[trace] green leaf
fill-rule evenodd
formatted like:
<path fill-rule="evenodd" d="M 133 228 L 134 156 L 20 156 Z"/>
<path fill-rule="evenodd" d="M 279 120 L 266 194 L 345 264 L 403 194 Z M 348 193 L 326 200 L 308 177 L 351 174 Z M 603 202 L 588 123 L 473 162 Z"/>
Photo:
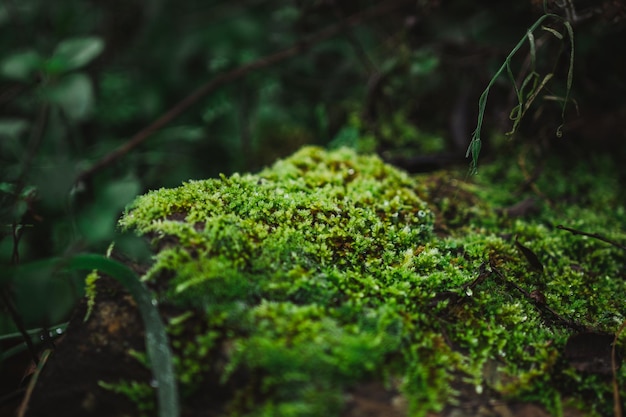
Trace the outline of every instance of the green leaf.
<path fill-rule="evenodd" d="M 82 237 L 91 243 L 102 242 L 113 239 L 115 231 L 115 225 L 121 210 L 136 197 L 140 190 L 140 186 L 139 181 L 135 178 L 128 178 L 117 181 L 113 181 L 99 188 L 94 202 L 86 207 L 76 218 L 76 224 L 81 233 Z"/>
<path fill-rule="evenodd" d="M 59 69 L 65 72 L 80 68 L 87 64 L 97 57 L 104 50 L 104 43 L 102 39 L 98 37 L 84 37 L 82 38 L 74 38 L 63 41 L 59 43 L 51 58 L 52 61 L 58 60 L 61 63 Z"/>
<path fill-rule="evenodd" d="M 156 302 L 149 291 L 134 272 L 126 266 L 105 256 L 93 254 L 80 254 L 70 259 L 67 265 L 68 269 L 90 270 L 95 269 L 116 279 L 126 287 L 136 301 L 146 328 L 146 348 L 158 388 L 159 417 L 176 417 L 180 415 L 177 385 L 173 367 L 172 353 L 166 331 L 156 306 Z"/>
<path fill-rule="evenodd" d="M 15 184 L 10 183 L 6 182 L 0 182 L 0 192 L 3 192 L 7 194 L 13 194 L 15 189 Z"/>
<path fill-rule="evenodd" d="M 78 121 L 85 119 L 92 111 L 94 104 L 94 95 L 92 83 L 89 77 L 81 72 L 64 77 L 54 84 L 49 86 L 46 90 L 45 94 L 50 102 L 59 105 L 71 120 Z"/>
<path fill-rule="evenodd" d="M 411 76 L 428 75 L 435 71 L 439 64 L 439 59 L 433 52 L 429 51 L 419 51 L 414 54 L 410 69 Z"/>
<path fill-rule="evenodd" d="M 11 139 L 19 138 L 28 128 L 29 122 L 23 119 L 11 118 L 5 119 L 0 119 L 0 139 L 5 138 L 13 138 Z"/>
<path fill-rule="evenodd" d="M 12 54 L 4 59 L 0 64 L 0 74 L 9 79 L 21 81 L 29 81 L 33 76 L 41 67 L 43 60 L 37 52 L 33 50 L 30 50 Z"/>

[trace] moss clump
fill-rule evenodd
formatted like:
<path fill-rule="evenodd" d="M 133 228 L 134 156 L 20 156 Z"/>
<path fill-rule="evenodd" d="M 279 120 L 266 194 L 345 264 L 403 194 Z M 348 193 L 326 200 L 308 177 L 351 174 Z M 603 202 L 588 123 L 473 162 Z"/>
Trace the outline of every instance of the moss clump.
<path fill-rule="evenodd" d="M 121 219 L 121 225 L 152 238 L 156 261 L 144 279 L 154 284 L 163 303 L 186 312 L 169 325 L 178 358 L 176 364 L 186 398 L 212 395 L 201 390 L 212 382 L 232 387 L 216 401 L 224 415 L 320 416 L 339 415 L 344 405 L 344 392 L 366 380 L 381 379 L 389 391 L 400 391 L 411 415 L 421 415 L 454 402 L 459 390 L 490 391 L 493 395 L 537 400 L 558 411 L 561 396 L 584 402 L 583 390 L 597 390 L 597 398 L 610 398 L 610 385 L 572 371 L 561 352 L 569 334 L 575 331 L 570 324 L 613 332 L 624 317 L 620 304 L 626 291 L 624 280 L 609 281 L 610 274 L 618 274 L 624 258 L 600 242 L 555 233 L 540 216 L 551 216 L 548 208 L 534 221 L 513 220 L 500 216 L 459 183 L 443 197 L 431 188 L 442 180 L 417 180 L 371 156 L 360 156 L 345 148 L 331 152 L 309 147 L 257 174 L 190 182 L 178 188 L 155 191 L 138 198 Z M 534 272 L 512 235 L 543 259 L 544 272 Z M 572 265 L 602 259 L 602 273 L 590 276 Z M 568 320 L 551 315 L 526 294 L 539 290 L 550 307 Z M 439 236 L 433 232 L 437 212 Z"/>
<path fill-rule="evenodd" d="M 390 266 L 407 263 L 420 245 L 430 239 L 433 217 L 408 176 L 384 164 L 378 158 L 359 156 L 346 150 L 328 154 L 318 148 L 307 148 L 292 157 L 259 174 L 190 182 L 179 188 L 154 192 L 139 198 L 121 222 L 122 226 L 135 228 L 154 237 L 155 241 L 176 242 L 161 248 L 150 276 L 168 270 L 175 273 L 169 284 L 168 298 L 199 307 L 233 301 L 256 304 L 263 299 L 304 303 L 341 303 L 354 298 L 375 296 L 387 287 L 382 271 Z M 366 275 L 370 285 L 364 286 L 362 281 Z"/>

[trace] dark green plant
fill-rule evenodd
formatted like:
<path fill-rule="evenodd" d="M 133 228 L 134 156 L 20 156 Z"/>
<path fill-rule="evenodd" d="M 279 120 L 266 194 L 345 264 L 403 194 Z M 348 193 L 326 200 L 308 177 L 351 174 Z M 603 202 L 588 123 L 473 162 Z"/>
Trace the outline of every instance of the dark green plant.
<path fill-rule="evenodd" d="M 480 97 L 478 105 L 478 119 L 476 128 L 472 134 L 471 140 L 466 153 L 466 157 L 471 157 L 470 174 L 477 174 L 478 160 L 482 145 L 481 136 L 487 101 L 490 90 L 505 70 L 514 88 L 517 101 L 517 105 L 510 111 L 510 118 L 513 122 L 512 130 L 507 134 L 514 134 L 519 124 L 529 108 L 554 75 L 553 71 L 542 77 L 536 70 L 536 45 L 534 32 L 539 28 L 552 34 L 564 43 L 564 34 L 551 27 L 541 26 L 543 22 L 549 19 L 563 24 L 570 44 L 569 62 L 567 76 L 565 97 L 561 98 L 553 98 L 562 102 L 561 123 L 555 132 L 557 137 L 562 137 L 562 128 L 565 117 L 565 111 L 567 106 L 572 85 L 574 62 L 574 35 L 571 23 L 561 16 L 551 13 L 547 13 L 537 19 L 527 32 L 511 51 L 500 68 L 496 72 Z M 530 63 L 527 73 L 519 86 L 511 66 L 511 62 L 513 58 L 526 41 L 528 40 Z"/>

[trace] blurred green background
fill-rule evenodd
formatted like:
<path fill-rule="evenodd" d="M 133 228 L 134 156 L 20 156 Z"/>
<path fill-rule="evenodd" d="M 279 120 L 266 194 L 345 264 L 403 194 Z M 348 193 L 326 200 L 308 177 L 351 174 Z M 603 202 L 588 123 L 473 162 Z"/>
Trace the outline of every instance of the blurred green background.
<path fill-rule="evenodd" d="M 487 2 L 423 0 L 390 2 L 334 0 L 287 1 L 261 0 L 224 1 L 120 0 L 4 0 L 0 10 L 0 267 L 79 252 L 104 252 L 111 242 L 132 261 L 149 261 L 149 251 L 141 240 L 118 233 L 116 222 L 125 205 L 146 190 L 177 185 L 186 180 L 259 169 L 307 144 L 354 147 L 365 152 L 377 152 L 389 161 L 414 172 L 467 164 L 464 155 L 476 122 L 478 98 L 509 52 L 544 10 L 539 1 Z M 489 141 L 510 129 L 509 111 L 516 103 L 511 83 L 504 76 L 494 85 L 486 108 L 483 153 L 485 160 L 507 157 L 503 148 L 517 142 L 546 152 L 577 146 L 622 156 L 625 131 L 626 53 L 624 7 L 612 2 L 574 2 L 576 16 L 548 1 L 548 10 L 571 19 L 576 35 L 573 99 L 578 103 L 578 114 L 572 104 L 566 113 L 565 138 L 556 140 L 554 133 L 561 120 L 561 102 L 538 99 L 513 139 Z M 2 282 L 3 289 L 29 329 L 51 326 L 64 322 L 83 291 L 82 276 L 60 276 L 45 271 L 26 280 Z M 222 84 L 121 158 L 78 181 L 80 174 L 209 81 L 295 45 L 303 49 L 294 56 Z M 544 30 L 535 34 L 538 72 L 555 74 L 545 95 L 563 97 L 571 44 Z M 526 44 L 512 62 L 513 71 L 522 75 L 528 70 L 529 48 Z M 15 326 L 5 307 L 0 314 L 0 336 L 16 333 Z M 337 33 L 311 42 L 306 41 L 334 26 Z M 7 336 L 3 342 L 20 340 L 18 336 Z"/>

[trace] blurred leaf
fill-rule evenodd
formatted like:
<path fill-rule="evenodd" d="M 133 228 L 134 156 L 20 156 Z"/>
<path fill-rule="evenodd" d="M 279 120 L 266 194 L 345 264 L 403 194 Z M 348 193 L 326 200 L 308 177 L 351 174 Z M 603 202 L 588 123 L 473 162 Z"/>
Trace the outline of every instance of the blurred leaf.
<path fill-rule="evenodd" d="M 7 78 L 20 81 L 29 81 L 35 72 L 40 69 L 43 61 L 39 54 L 33 50 L 15 53 L 2 60 L 0 64 L 0 74 Z"/>
<path fill-rule="evenodd" d="M 98 37 L 85 37 L 83 38 L 75 38 L 66 40 L 59 43 L 52 56 L 49 62 L 54 62 L 58 63 L 57 71 L 65 72 L 80 68 L 87 64 L 97 57 L 104 50 L 104 43 L 102 39 Z"/>
<path fill-rule="evenodd" d="M 55 57 L 51 57 L 43 62 L 41 68 L 43 73 L 48 74 L 46 75 L 56 76 L 63 73 L 68 71 L 67 68 L 67 64 L 65 60 L 61 58 Z"/>
<path fill-rule="evenodd" d="M 414 59 L 411 65 L 410 72 L 412 76 L 421 75 L 426 75 L 430 74 L 438 67 L 439 63 L 439 59 L 433 52 L 429 51 L 417 51 L 414 56 Z"/>
<path fill-rule="evenodd" d="M 107 184 L 102 193 L 103 194 L 97 198 L 104 200 L 100 202 L 100 203 L 109 205 L 117 210 L 121 210 L 127 204 L 135 198 L 139 192 L 140 188 L 138 178 L 132 178 L 118 181 Z"/>
<path fill-rule="evenodd" d="M 288 5 L 281 7 L 272 12 L 272 17 L 277 21 L 289 23 L 295 22 L 301 15 L 301 10 L 293 5 Z"/>
<path fill-rule="evenodd" d="M 140 190 L 139 180 L 136 178 L 131 178 L 109 183 L 98 189 L 98 193 L 94 202 L 85 210 L 80 213 L 77 219 L 77 223 L 82 235 L 88 242 L 95 243 L 103 242 L 113 239 L 116 230 L 115 226 L 121 210 L 136 197 Z"/>
<path fill-rule="evenodd" d="M 19 280 L 15 279 L 12 286 L 17 309 L 21 312 L 23 320 L 30 326 L 37 325 L 45 322 L 50 316 L 53 304 L 51 300 L 57 301 L 50 293 L 52 281 L 50 277 L 55 273 L 54 268 L 50 265 L 32 271 L 27 275 L 20 276 Z M 56 278 L 63 283 L 67 284 L 68 275 L 57 273 Z M 64 309 L 63 313 L 67 314 L 68 310 Z"/>
<path fill-rule="evenodd" d="M 349 147 L 355 149 L 357 146 L 357 144 L 360 133 L 358 129 L 352 126 L 343 126 L 339 131 L 331 142 L 330 142 L 328 146 L 330 149 L 334 149 L 342 147 Z"/>
<path fill-rule="evenodd" d="M 0 192 L 3 192 L 9 194 L 13 194 L 15 189 L 15 184 L 4 182 L 0 182 Z"/>
<path fill-rule="evenodd" d="M 224 92 L 220 92 L 211 97 L 209 102 L 204 111 L 202 118 L 205 123 L 209 123 L 215 120 L 220 117 L 228 114 L 233 111 L 233 106 L 232 101 Z"/>
<path fill-rule="evenodd" d="M 47 88 L 46 95 L 49 101 L 60 106 L 68 117 L 74 121 L 79 121 L 85 119 L 92 111 L 94 104 L 94 95 L 92 83 L 88 76 L 82 73 L 75 73 L 62 78 L 56 84 L 51 85 Z"/>
<path fill-rule="evenodd" d="M 165 129 L 157 134 L 155 136 L 153 143 L 170 142 L 176 143 L 189 142 L 197 142 L 206 139 L 207 135 L 205 129 L 199 126 L 185 125 L 181 126 L 177 126 Z"/>
<path fill-rule="evenodd" d="M 67 203 L 66 197 L 73 187 L 76 170 L 76 160 L 63 155 L 56 158 L 49 157 L 44 159 L 28 173 L 27 180 L 33 186 L 37 193 L 39 205 L 47 210 L 62 210 L 66 207 Z"/>
<path fill-rule="evenodd" d="M 21 119 L 10 119 L 0 119 L 0 139 L 5 138 L 16 138 L 26 131 L 28 127 L 28 121 Z"/>

